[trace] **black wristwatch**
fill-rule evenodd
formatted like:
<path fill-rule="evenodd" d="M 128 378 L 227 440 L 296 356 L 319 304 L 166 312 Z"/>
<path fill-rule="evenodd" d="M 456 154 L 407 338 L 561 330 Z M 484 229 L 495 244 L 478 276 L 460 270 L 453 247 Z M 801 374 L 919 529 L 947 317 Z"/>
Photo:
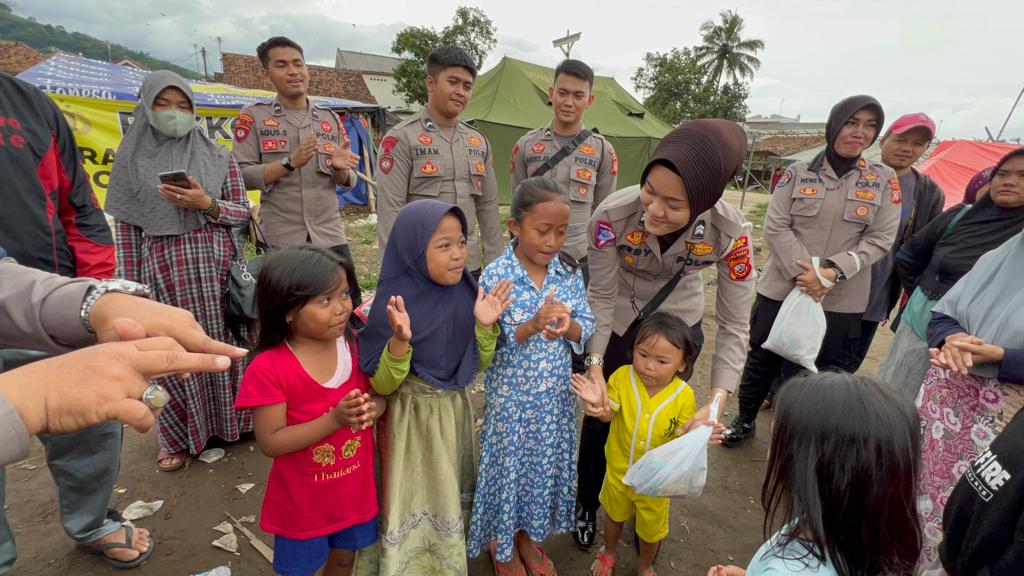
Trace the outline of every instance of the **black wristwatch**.
<path fill-rule="evenodd" d="M 293 171 L 296 169 L 292 164 L 290 160 L 289 156 L 285 155 L 280 161 L 282 165 L 289 171 Z"/>
<path fill-rule="evenodd" d="M 830 267 L 836 274 L 835 282 L 837 285 L 841 283 L 847 279 L 843 271 L 837 266 L 834 265 Z"/>

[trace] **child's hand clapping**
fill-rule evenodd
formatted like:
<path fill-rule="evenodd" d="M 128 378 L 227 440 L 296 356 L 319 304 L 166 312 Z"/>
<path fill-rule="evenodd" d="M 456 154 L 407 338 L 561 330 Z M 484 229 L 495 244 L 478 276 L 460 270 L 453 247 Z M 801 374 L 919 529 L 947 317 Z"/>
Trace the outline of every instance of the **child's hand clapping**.
<path fill-rule="evenodd" d="M 386 310 L 387 315 L 393 334 L 393 338 L 403 343 L 409 342 L 412 336 L 410 319 L 405 307 L 403 296 L 393 296 L 389 299 Z"/>
<path fill-rule="evenodd" d="M 554 290 L 551 290 L 544 303 L 531 320 L 531 328 L 534 333 L 541 333 L 545 339 L 554 340 L 561 338 L 568 330 L 572 323 L 571 308 L 565 304 L 554 299 Z"/>
<path fill-rule="evenodd" d="M 512 282 L 508 279 L 502 279 L 485 295 L 483 286 L 479 286 L 477 299 L 474 308 L 474 314 L 478 323 L 486 329 L 491 329 L 514 299 L 512 295 Z"/>
<path fill-rule="evenodd" d="M 371 400 L 371 396 L 366 393 L 362 393 L 357 390 L 353 390 L 340 400 L 333 410 L 333 415 L 341 426 L 350 428 L 354 431 L 362 430 L 373 425 L 374 415 L 376 409 Z"/>

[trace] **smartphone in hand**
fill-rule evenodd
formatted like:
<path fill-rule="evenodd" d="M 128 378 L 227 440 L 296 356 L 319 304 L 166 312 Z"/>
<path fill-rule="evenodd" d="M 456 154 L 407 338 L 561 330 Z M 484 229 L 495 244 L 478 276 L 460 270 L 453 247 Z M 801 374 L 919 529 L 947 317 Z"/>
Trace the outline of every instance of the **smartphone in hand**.
<path fill-rule="evenodd" d="M 174 186 L 181 188 L 192 188 L 187 172 L 183 170 L 176 170 L 167 172 L 159 173 L 158 177 L 161 183 Z"/>

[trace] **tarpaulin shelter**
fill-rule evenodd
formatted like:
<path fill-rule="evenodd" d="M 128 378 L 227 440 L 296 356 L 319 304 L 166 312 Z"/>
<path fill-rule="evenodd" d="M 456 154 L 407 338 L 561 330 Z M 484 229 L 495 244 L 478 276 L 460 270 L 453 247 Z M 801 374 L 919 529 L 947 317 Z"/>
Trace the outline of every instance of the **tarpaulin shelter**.
<path fill-rule="evenodd" d="M 503 204 L 510 200 L 509 158 L 516 141 L 528 131 L 548 124 L 553 116 L 547 92 L 554 79 L 554 69 L 505 57 L 493 68 L 476 79 L 471 100 L 461 117 L 483 132 L 492 145 L 494 167 L 497 174 L 500 194 Z M 600 133 L 612 144 L 619 158 L 618 187 L 623 187 L 638 183 L 642 170 L 656 146 L 672 126 L 658 119 L 611 77 L 597 76 L 592 92 L 595 96 L 594 104 L 585 114 L 583 120 L 585 126 Z"/>
<path fill-rule="evenodd" d="M 947 140 L 941 142 L 925 161 L 920 163 L 916 168 L 935 180 L 943 190 L 946 198 L 945 207 L 947 208 L 961 202 L 967 185 L 974 176 L 983 169 L 994 165 L 1005 155 L 1020 146 L 1012 144 L 963 140 Z"/>
<path fill-rule="evenodd" d="M 131 123 L 133 109 L 138 101 L 138 91 L 142 81 L 150 72 L 133 68 L 66 54 L 59 53 L 19 74 L 19 78 L 32 84 L 51 97 L 57 104 L 70 124 L 83 157 L 85 167 L 90 176 L 99 201 L 103 202 L 114 155 L 123 135 Z M 210 139 L 221 143 L 230 149 L 233 145 L 233 128 L 240 110 L 243 106 L 274 98 L 274 93 L 262 90 L 246 89 L 224 84 L 190 81 L 194 92 L 197 122 Z M 348 111 L 356 114 L 373 112 L 379 109 L 379 105 L 328 97 L 313 97 L 313 101 L 341 113 Z"/>

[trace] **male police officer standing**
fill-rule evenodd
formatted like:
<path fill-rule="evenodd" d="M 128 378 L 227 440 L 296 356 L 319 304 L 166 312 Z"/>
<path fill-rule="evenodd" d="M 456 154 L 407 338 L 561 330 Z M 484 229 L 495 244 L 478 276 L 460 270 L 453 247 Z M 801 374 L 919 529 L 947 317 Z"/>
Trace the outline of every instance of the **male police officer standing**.
<path fill-rule="evenodd" d="M 531 131 L 521 137 L 513 149 L 510 162 L 511 186 L 513 191 L 526 177 L 546 175 L 553 177 L 568 196 L 571 208 L 570 219 L 564 250 L 579 261 L 585 261 L 587 254 L 586 232 L 592 212 L 606 197 L 616 190 L 618 159 L 612 146 L 602 136 L 583 127 L 583 114 L 594 102 L 593 88 L 594 72 L 588 65 L 578 60 L 569 59 L 562 62 L 555 70 L 554 84 L 548 91 L 554 117 L 548 125 Z"/>
<path fill-rule="evenodd" d="M 492 164 L 490 144 L 478 130 L 459 120 L 458 116 L 469 102 L 477 70 L 470 56 L 461 48 L 445 46 L 434 49 L 427 61 L 428 104 L 418 116 L 402 122 L 389 131 L 379 146 L 377 182 L 378 246 L 382 257 L 397 214 L 402 207 L 413 201 L 431 198 L 458 205 L 466 215 L 470 230 L 467 240 L 470 258 L 467 268 L 478 278 L 481 268 L 479 257 L 482 243 L 484 265 L 497 257 L 502 249 L 501 230 L 499 220 L 496 176 Z M 480 231 L 479 244 L 473 230 L 478 222 Z"/>
<path fill-rule="evenodd" d="M 270 244 L 275 247 L 290 247 L 309 243 L 315 246 L 330 249 L 352 262 L 352 258 L 337 207 L 336 183 L 350 188 L 356 181 L 355 171 L 359 158 L 349 150 L 349 144 L 340 120 L 332 110 L 313 104 L 308 95 L 309 76 L 301 46 L 288 38 L 277 36 L 267 40 L 257 48 L 263 76 L 269 79 L 278 92 L 273 101 L 243 107 L 235 126 L 233 156 L 241 169 L 246 186 L 262 191 L 260 215 L 261 228 Z M 360 302 L 358 286 L 351 288 L 353 302 Z"/>

